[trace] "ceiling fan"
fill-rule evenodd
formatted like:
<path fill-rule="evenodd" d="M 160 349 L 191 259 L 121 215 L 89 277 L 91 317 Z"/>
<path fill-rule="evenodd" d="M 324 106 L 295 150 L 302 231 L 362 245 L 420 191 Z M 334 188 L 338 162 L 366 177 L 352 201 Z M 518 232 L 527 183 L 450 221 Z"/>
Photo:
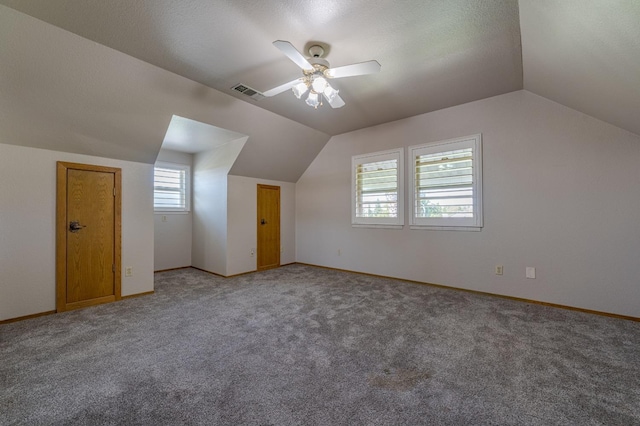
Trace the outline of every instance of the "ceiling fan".
<path fill-rule="evenodd" d="M 295 96 L 300 99 L 305 93 L 309 92 L 305 102 L 315 108 L 322 105 L 322 97 L 326 100 L 332 108 L 340 108 L 346 104 L 339 95 L 339 91 L 335 89 L 329 84 L 328 80 L 332 79 L 363 75 L 372 74 L 380 71 L 381 65 L 375 60 L 343 66 L 335 68 L 330 68 L 329 62 L 321 57 L 324 55 L 324 49 L 318 45 L 314 45 L 309 48 L 310 57 L 306 58 L 288 41 L 277 40 L 272 44 L 303 70 L 303 76 L 264 92 L 263 96 L 270 97 L 279 94 L 291 88 Z"/>

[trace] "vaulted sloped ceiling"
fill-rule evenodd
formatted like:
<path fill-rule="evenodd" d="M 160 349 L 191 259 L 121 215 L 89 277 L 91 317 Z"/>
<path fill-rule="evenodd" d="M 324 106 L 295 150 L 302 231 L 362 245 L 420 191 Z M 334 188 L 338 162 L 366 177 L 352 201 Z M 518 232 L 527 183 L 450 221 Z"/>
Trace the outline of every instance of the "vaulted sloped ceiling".
<path fill-rule="evenodd" d="M 69 31 L 251 103 L 328 134 L 333 135 L 517 90 L 522 88 L 522 68 L 517 0 L 452 0 L 440 1 L 406 0 L 401 1 L 341 0 L 312 1 L 302 0 L 257 0 L 249 1 L 203 0 L 180 1 L 160 0 L 0 0 L 4 4 Z M 334 67 L 374 59 L 383 66 L 380 74 L 335 80 L 335 86 L 347 104 L 336 111 L 327 106 L 314 110 L 289 92 L 256 102 L 230 89 L 240 82 L 262 92 L 302 76 L 302 71 L 271 44 L 278 39 L 291 41 L 302 53 L 314 41 L 322 43 L 326 49 L 326 58 Z"/>
<path fill-rule="evenodd" d="M 329 139 L 328 135 L 210 88 L 2 6 L 0 6 L 0 131 L 0 143 L 10 144 L 148 163 L 154 163 L 172 119 L 175 115 L 249 136 L 247 142 L 237 161 L 238 174 L 267 179 L 295 182 Z M 284 152 L 297 160 L 292 161 Z"/>
<path fill-rule="evenodd" d="M 259 1 L 193 0 L 185 3 L 167 0 L 0 0 L 0 32 L 1 142 L 20 144 L 152 162 L 173 114 L 250 136 L 231 173 L 294 182 L 332 135 L 522 89 L 528 90 L 640 135 L 640 0 L 447 0 L 437 1 L 409 0 L 400 2 L 359 0 L 341 1 L 263 0 Z M 317 41 L 327 49 L 326 59 L 335 66 L 375 59 L 383 65 L 380 74 L 333 80 L 347 106 L 334 110 L 327 105 L 314 110 L 288 92 L 256 102 L 230 89 L 239 82 L 262 91 L 301 76 L 299 69 L 270 44 L 277 39 L 289 40 L 301 51 Z"/>
<path fill-rule="evenodd" d="M 520 0 L 520 12 L 524 73 L 524 88 L 532 92 L 640 135 L 640 0 Z"/>

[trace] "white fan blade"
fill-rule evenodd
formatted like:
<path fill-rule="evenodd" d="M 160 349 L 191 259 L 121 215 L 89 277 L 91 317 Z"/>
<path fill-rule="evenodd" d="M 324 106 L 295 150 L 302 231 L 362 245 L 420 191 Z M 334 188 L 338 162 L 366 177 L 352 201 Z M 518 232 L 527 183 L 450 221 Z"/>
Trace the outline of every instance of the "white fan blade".
<path fill-rule="evenodd" d="M 289 89 L 290 89 L 301 81 L 301 80 L 302 79 L 298 78 L 269 90 L 263 93 L 264 97 L 269 97 L 274 96 L 283 92 Z"/>
<path fill-rule="evenodd" d="M 278 40 L 273 42 L 273 45 L 279 49 L 283 53 L 291 60 L 303 70 L 313 70 L 313 67 L 308 61 L 291 43 L 287 41 Z"/>
<path fill-rule="evenodd" d="M 345 103 L 341 97 L 337 94 L 333 97 L 333 100 L 330 100 L 327 96 L 323 94 L 325 100 L 329 103 L 332 108 L 339 108 L 344 107 Z"/>
<path fill-rule="evenodd" d="M 363 75 L 371 74 L 379 72 L 381 68 L 381 66 L 376 60 L 369 61 L 355 64 L 332 68 L 326 71 L 326 74 L 331 78 L 339 78 Z"/>

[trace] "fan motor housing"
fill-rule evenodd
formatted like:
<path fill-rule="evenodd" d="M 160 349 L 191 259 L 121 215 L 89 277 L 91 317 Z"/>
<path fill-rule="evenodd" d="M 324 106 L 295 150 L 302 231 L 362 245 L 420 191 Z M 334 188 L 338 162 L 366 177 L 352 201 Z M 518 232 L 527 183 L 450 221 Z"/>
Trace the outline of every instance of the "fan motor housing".
<path fill-rule="evenodd" d="M 313 57 L 308 59 L 308 62 L 312 65 L 313 65 L 316 70 L 321 69 L 319 70 L 323 71 L 323 69 L 330 68 L 329 62 L 327 60 L 317 57 Z"/>

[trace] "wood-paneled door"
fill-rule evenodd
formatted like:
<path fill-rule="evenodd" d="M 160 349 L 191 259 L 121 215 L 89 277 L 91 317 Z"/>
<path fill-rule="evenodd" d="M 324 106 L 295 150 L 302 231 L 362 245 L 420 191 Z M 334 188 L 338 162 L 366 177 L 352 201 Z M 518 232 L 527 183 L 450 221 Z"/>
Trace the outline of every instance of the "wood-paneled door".
<path fill-rule="evenodd" d="M 261 270 L 273 268 L 280 266 L 280 187 L 276 186 L 257 184 L 257 269 Z"/>
<path fill-rule="evenodd" d="M 119 300 L 121 295 L 121 169 L 108 167 L 62 162 L 57 162 L 57 201 L 56 276 L 56 308 L 58 312 Z"/>

